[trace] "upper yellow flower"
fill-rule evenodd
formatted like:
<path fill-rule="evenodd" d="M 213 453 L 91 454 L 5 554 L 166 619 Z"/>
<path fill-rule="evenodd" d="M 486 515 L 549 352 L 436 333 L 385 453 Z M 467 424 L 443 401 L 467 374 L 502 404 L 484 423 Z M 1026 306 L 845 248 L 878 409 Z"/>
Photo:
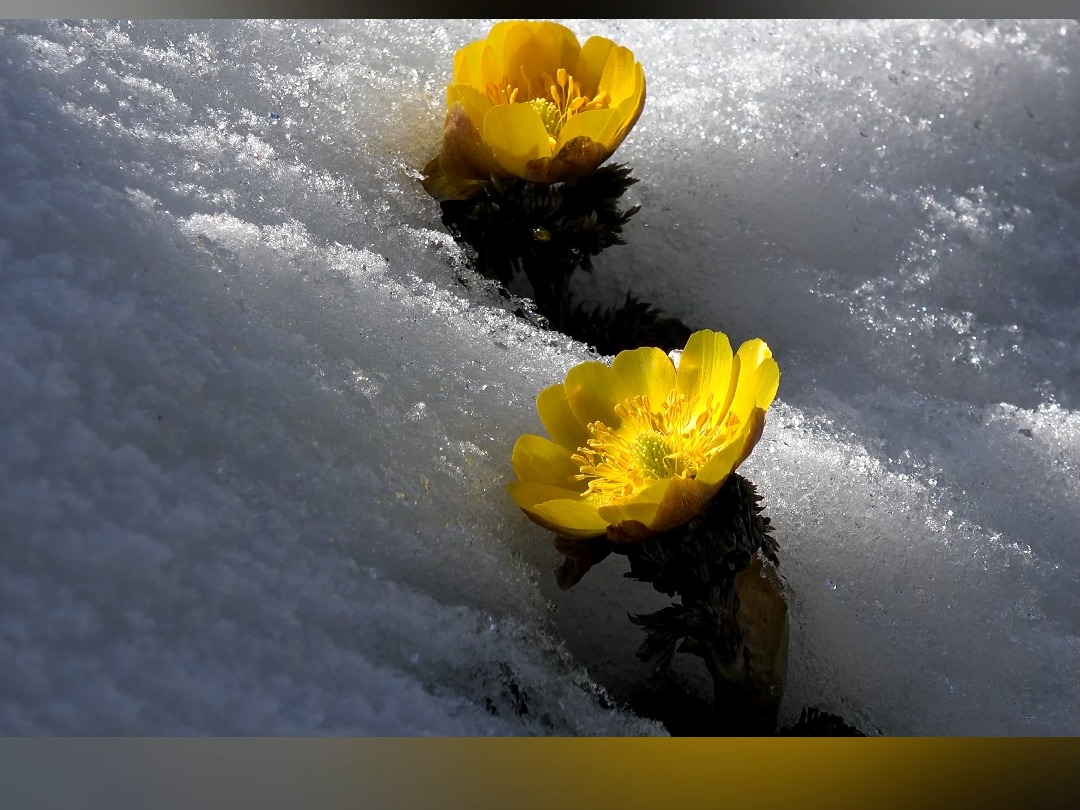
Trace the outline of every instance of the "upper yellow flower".
<path fill-rule="evenodd" d="M 645 100 L 645 74 L 630 50 L 600 36 L 590 37 L 582 48 L 571 30 L 552 22 L 507 21 L 495 24 L 486 38 L 467 45 L 455 54 L 453 80 L 446 90 L 448 108 L 442 153 L 426 166 L 424 186 L 437 199 L 464 199 L 476 188 L 476 181 L 516 177 L 539 183 L 550 183 L 572 179 L 592 172 L 611 155 L 640 116 Z"/>
<path fill-rule="evenodd" d="M 585 362 L 569 370 L 564 382 L 545 388 L 536 399 L 542 423 L 554 441 L 535 435 L 522 435 L 513 448 L 512 463 L 519 480 L 509 484 L 510 495 L 531 520 L 565 537 L 581 539 L 603 535 L 615 542 L 632 542 L 680 526 L 696 515 L 752 450 L 763 432 L 765 411 L 776 396 L 780 371 L 767 345 L 759 338 L 745 342 L 734 356 L 727 335 L 705 329 L 691 335 L 677 365 L 661 349 L 649 347 L 619 353 L 610 367 L 598 361 Z"/>

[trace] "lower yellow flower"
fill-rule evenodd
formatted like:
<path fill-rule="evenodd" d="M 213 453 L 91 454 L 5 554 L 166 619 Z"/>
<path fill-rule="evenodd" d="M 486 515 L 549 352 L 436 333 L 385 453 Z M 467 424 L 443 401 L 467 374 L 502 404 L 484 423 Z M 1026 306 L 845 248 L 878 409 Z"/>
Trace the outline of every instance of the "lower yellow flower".
<path fill-rule="evenodd" d="M 610 366 L 593 360 L 571 368 L 564 382 L 545 388 L 536 399 L 539 417 L 552 439 L 523 434 L 513 448 L 512 463 L 519 480 L 508 485 L 511 496 L 531 520 L 565 537 L 581 539 L 605 535 L 614 542 L 634 542 L 677 527 L 694 517 L 750 453 L 763 432 L 765 412 L 776 396 L 780 371 L 767 345 L 759 338 L 745 342 L 734 356 L 726 334 L 705 330 L 692 334 L 677 364 L 660 349 L 650 347 L 621 352 Z"/>

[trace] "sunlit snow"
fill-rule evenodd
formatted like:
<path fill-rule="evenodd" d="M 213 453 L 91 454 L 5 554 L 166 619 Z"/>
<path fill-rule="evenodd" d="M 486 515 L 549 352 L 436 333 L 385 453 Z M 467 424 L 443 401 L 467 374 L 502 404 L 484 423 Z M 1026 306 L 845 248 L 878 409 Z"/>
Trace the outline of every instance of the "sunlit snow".
<path fill-rule="evenodd" d="M 514 316 L 519 305 L 472 272 L 417 178 L 438 147 L 453 51 L 487 32 L 489 22 L 447 21 L 0 23 L 0 732 L 11 734 L 665 734 L 634 700 L 650 671 L 633 657 L 642 634 L 625 616 L 667 603 L 611 557 L 565 594 L 554 585 L 551 534 L 530 523 L 506 496 L 511 445 L 522 432 L 539 432 L 534 395 L 589 355 L 587 347 Z M 619 303 L 629 290 L 688 323 L 770 343 L 784 375 L 762 441 L 743 469 L 762 491 L 777 532 L 792 621 L 789 681 L 780 722 L 791 723 L 805 705 L 833 711 L 872 734 L 1080 734 L 1080 26 L 1075 22 L 571 21 L 581 38 L 600 33 L 630 47 L 646 69 L 649 96 L 642 117 L 616 156 L 642 181 L 627 194 L 642 210 L 576 289 L 589 302 Z M 702 686 L 691 660 L 680 664 L 688 689 Z"/>

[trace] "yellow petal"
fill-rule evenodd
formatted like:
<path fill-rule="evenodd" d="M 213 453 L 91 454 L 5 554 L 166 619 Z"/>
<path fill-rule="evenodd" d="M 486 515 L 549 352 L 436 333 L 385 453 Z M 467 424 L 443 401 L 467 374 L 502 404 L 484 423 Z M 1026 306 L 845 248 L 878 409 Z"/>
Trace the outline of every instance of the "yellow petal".
<path fill-rule="evenodd" d="M 527 97 L 548 97 L 548 88 L 543 78 L 545 74 L 554 77 L 560 67 L 564 68 L 576 64 L 580 48 L 577 38 L 570 29 L 553 22 L 519 22 L 508 27 L 502 43 L 501 68 L 512 84 L 521 85 L 523 75 L 531 81 Z"/>
<path fill-rule="evenodd" d="M 721 485 L 729 474 L 735 469 L 743 448 L 746 436 L 740 432 L 733 435 L 698 471 L 695 479 L 706 485 Z"/>
<path fill-rule="evenodd" d="M 512 467 L 520 480 L 546 484 L 571 490 L 579 493 L 587 487 L 585 481 L 575 481 L 573 477 L 580 473 L 580 467 L 570 459 L 570 450 L 540 436 L 525 434 L 520 437 L 515 444 L 512 453 Z"/>
<path fill-rule="evenodd" d="M 563 447 L 573 451 L 584 445 L 589 436 L 587 429 L 575 416 L 567 399 L 563 383 L 558 383 L 542 390 L 536 400 L 537 410 L 542 423 L 554 441 Z"/>
<path fill-rule="evenodd" d="M 577 137 L 558 147 L 556 157 L 533 160 L 528 163 L 525 178 L 536 183 L 551 183 L 575 179 L 592 172 L 610 156 L 610 151 L 599 142 L 595 142 L 587 137 Z"/>
<path fill-rule="evenodd" d="M 641 524 L 648 528 L 654 521 L 660 506 L 659 501 L 635 500 L 619 505 L 601 506 L 598 511 L 601 518 L 611 525 L 617 525 L 624 522 L 633 521 Z"/>
<path fill-rule="evenodd" d="M 464 180 L 489 180 L 493 174 L 504 174 L 489 146 L 485 144 L 463 105 L 456 102 L 447 116 L 444 128 L 443 148 L 439 165 L 441 172 L 452 178 Z"/>
<path fill-rule="evenodd" d="M 499 84 L 505 79 L 509 77 L 505 68 L 504 59 L 504 46 L 505 40 L 510 31 L 521 23 L 512 20 L 497 23 L 491 28 L 487 37 L 479 42 L 483 44 L 479 58 L 473 57 L 475 61 L 471 63 L 474 68 L 475 72 L 471 84 L 484 91 L 489 83 Z"/>
<path fill-rule="evenodd" d="M 726 413 L 732 390 L 732 353 L 728 337 L 723 333 L 710 330 L 701 330 L 691 335 L 681 356 L 677 376 L 676 389 L 689 398 L 700 397 L 699 401 L 703 406 L 709 394 L 713 393 L 713 412 L 719 418 Z"/>
<path fill-rule="evenodd" d="M 605 91 L 609 94 L 611 106 L 617 106 L 627 99 L 635 96 L 639 91 L 639 73 L 643 78 L 643 72 L 635 60 L 632 51 L 622 46 L 616 46 L 609 51 L 598 85 L 598 91 Z"/>
<path fill-rule="evenodd" d="M 494 24 L 489 31 L 488 35 L 481 41 L 486 43 L 498 53 L 501 54 L 503 50 L 503 44 L 509 31 L 524 23 L 519 20 L 504 20 Z"/>
<path fill-rule="evenodd" d="M 595 97 L 608 56 L 612 48 L 616 47 L 614 42 L 609 39 L 598 36 L 591 36 L 582 47 L 578 60 L 573 72 L 574 79 L 580 83 L 583 94 L 591 97 Z"/>
<path fill-rule="evenodd" d="M 583 136 L 603 145 L 608 152 L 612 151 L 611 144 L 614 140 L 622 121 L 619 110 L 615 109 L 601 109 L 581 112 L 577 113 L 570 117 L 560 131 L 555 151 L 559 152 L 565 145 L 574 139 Z"/>
<path fill-rule="evenodd" d="M 696 479 L 703 484 L 720 486 L 728 475 L 739 467 L 756 445 L 763 432 L 765 417 L 765 411 L 755 407 L 746 418 L 740 429 L 697 473 Z"/>
<path fill-rule="evenodd" d="M 563 487 L 543 483 L 524 481 L 515 481 L 508 485 L 509 493 L 518 506 L 524 509 L 531 509 L 538 504 L 562 499 L 581 500 L 576 492 Z"/>
<path fill-rule="evenodd" d="M 667 479 L 670 483 L 660 503 L 656 514 L 649 528 L 655 532 L 667 531 L 682 525 L 698 514 L 710 499 L 719 490 L 719 486 L 701 481 L 700 476 L 696 479 L 688 478 L 677 478 Z"/>
<path fill-rule="evenodd" d="M 631 392 L 631 396 L 640 394 L 648 397 L 653 412 L 659 412 L 661 405 L 675 386 L 676 373 L 672 362 L 666 353 L 656 347 L 644 347 L 638 349 L 620 352 L 613 361 L 612 369 L 626 384 Z"/>
<path fill-rule="evenodd" d="M 486 40 L 482 39 L 473 42 L 458 50 L 454 55 L 453 84 L 467 84 L 477 88 L 483 88 L 481 67 L 484 53 L 488 46 Z"/>
<path fill-rule="evenodd" d="M 765 410 L 758 408 L 754 408 L 747 422 L 749 426 L 745 432 L 742 451 L 736 461 L 735 468 L 739 467 L 751 453 L 754 448 L 757 444 L 762 436 L 765 424 Z"/>
<path fill-rule="evenodd" d="M 512 104 L 501 106 L 494 106 L 486 113 L 482 132 L 484 141 L 491 149 L 500 167 L 514 176 L 525 177 L 528 161 L 551 156 L 550 142 L 539 113 L 528 104 Z"/>
<path fill-rule="evenodd" d="M 639 63 L 634 69 L 634 88 L 627 98 L 616 105 L 618 110 L 621 123 L 620 128 L 615 136 L 612 149 L 616 148 L 623 140 L 640 116 L 644 106 L 646 95 L 646 85 L 643 68 Z"/>
<path fill-rule="evenodd" d="M 448 109 L 452 111 L 456 105 L 460 104 L 467 114 L 471 122 L 478 132 L 482 130 L 484 118 L 488 110 L 493 106 L 491 100 L 482 92 L 464 83 L 448 85 L 447 90 L 447 101 Z"/>
<path fill-rule="evenodd" d="M 611 131 L 603 134 L 603 142 L 610 152 L 616 149 L 639 118 L 645 103 L 646 87 L 643 67 L 633 59 L 633 55 L 629 50 L 603 38 L 593 37 L 586 43 L 579 58 L 578 71 L 581 75 L 583 92 L 594 97 L 601 89 L 609 94 L 608 108 L 616 111 Z"/>
<path fill-rule="evenodd" d="M 570 407 L 578 421 L 585 425 L 595 421 L 601 421 L 610 428 L 617 428 L 622 421 L 614 412 L 615 405 L 629 398 L 632 392 L 623 380 L 606 364 L 595 361 L 587 361 L 570 369 L 566 376 L 565 391 Z"/>
<path fill-rule="evenodd" d="M 534 522 L 565 537 L 585 538 L 603 535 L 607 528 L 607 522 L 600 518 L 595 507 L 579 497 L 574 492 L 545 484 L 517 481 L 509 484 L 509 494 L 515 502 Z"/>
<path fill-rule="evenodd" d="M 779 381 L 779 369 L 768 346 L 760 339 L 754 339 L 741 344 L 736 357 L 738 373 L 737 387 L 730 405 L 730 411 L 741 419 L 745 419 L 753 408 L 767 409 L 775 397 Z"/>
<path fill-rule="evenodd" d="M 599 507 L 599 514 L 610 523 L 607 534 L 608 539 L 614 542 L 640 542 L 655 532 L 652 527 L 656 522 L 663 501 L 674 479 L 663 479 L 653 483 L 637 494 L 632 501 L 624 504 Z"/>

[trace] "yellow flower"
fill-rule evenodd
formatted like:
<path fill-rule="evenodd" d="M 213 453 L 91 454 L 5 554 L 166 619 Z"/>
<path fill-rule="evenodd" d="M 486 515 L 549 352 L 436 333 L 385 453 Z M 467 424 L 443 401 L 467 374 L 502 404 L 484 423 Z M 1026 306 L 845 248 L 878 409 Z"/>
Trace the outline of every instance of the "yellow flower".
<path fill-rule="evenodd" d="M 590 37 L 582 48 L 571 30 L 552 22 L 507 21 L 494 25 L 487 37 L 469 44 L 455 54 L 452 83 L 447 88 L 448 109 L 442 153 L 426 166 L 424 186 L 437 199 L 464 199 L 477 189 L 477 181 L 516 177 L 546 185 L 591 173 L 611 155 L 640 116 L 645 100 L 645 74 L 630 50 L 600 36 Z"/>
<path fill-rule="evenodd" d="M 537 435 L 522 435 L 513 448 L 512 464 L 519 480 L 509 484 L 510 495 L 531 520 L 565 537 L 579 539 L 602 536 L 616 542 L 632 542 L 680 526 L 696 515 L 752 450 L 763 432 L 765 411 L 776 396 L 780 371 L 767 345 L 760 338 L 745 342 L 734 356 L 727 335 L 705 329 L 691 335 L 677 365 L 661 349 L 649 347 L 619 353 L 610 367 L 602 362 L 585 362 L 569 370 L 564 382 L 545 388 L 537 398 L 538 415 L 553 441 Z"/>

